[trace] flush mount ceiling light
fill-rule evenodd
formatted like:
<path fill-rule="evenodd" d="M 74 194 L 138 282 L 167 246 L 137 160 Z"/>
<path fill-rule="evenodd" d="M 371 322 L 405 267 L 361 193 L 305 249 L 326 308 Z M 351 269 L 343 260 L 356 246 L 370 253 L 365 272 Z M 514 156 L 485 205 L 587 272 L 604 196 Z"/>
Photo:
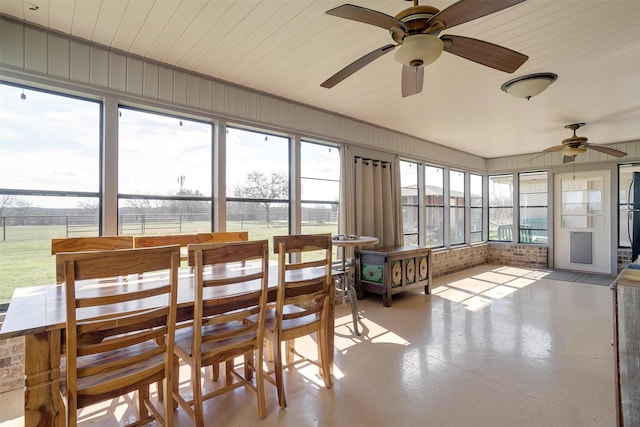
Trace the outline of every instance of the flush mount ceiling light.
<path fill-rule="evenodd" d="M 406 37 L 400 47 L 394 55 L 394 59 L 398 62 L 414 68 L 429 65 L 439 58 L 444 48 L 444 43 L 437 37 L 427 34 L 414 34 Z"/>
<path fill-rule="evenodd" d="M 528 100 L 532 97 L 538 95 L 548 88 L 558 77 L 555 73 L 536 73 L 515 78 L 504 83 L 501 87 L 502 90 L 518 98 L 524 98 Z"/>

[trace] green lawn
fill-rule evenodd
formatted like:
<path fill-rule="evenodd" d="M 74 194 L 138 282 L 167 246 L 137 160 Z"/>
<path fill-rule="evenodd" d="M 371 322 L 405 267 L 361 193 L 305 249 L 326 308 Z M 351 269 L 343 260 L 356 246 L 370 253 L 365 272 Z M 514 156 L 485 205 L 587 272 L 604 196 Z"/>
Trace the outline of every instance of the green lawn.
<path fill-rule="evenodd" d="M 51 248 L 50 242 L 52 238 L 66 237 L 66 230 L 64 226 L 25 226 L 6 228 L 6 241 L 0 241 L 0 304 L 8 303 L 15 287 L 55 283 L 55 257 L 50 254 Z M 228 231 L 248 231 L 251 240 L 267 239 L 271 244 L 272 236 L 288 234 L 287 224 L 271 224 L 267 228 L 264 223 L 253 223 L 245 221 L 228 224 Z M 337 226 L 329 224 L 303 225 L 304 234 L 321 233 L 337 233 Z M 209 225 L 208 223 L 191 223 L 183 228 L 182 232 L 187 233 L 206 230 Z M 270 249 L 271 258 L 275 260 L 272 249 Z M 75 233 L 74 237 L 82 236 Z M 334 249 L 334 259 L 336 254 Z"/>

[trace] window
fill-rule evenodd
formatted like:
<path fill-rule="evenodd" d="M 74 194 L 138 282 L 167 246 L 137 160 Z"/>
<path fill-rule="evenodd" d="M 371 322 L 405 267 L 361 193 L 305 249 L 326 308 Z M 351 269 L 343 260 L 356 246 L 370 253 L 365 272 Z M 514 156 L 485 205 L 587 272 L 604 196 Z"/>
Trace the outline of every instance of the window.
<path fill-rule="evenodd" d="M 513 241 L 512 233 L 513 219 L 513 175 L 500 175 L 498 176 L 489 176 L 489 206 L 488 211 L 489 219 L 489 240 L 496 241 Z"/>
<path fill-rule="evenodd" d="M 471 243 L 480 242 L 483 240 L 483 227 L 484 223 L 483 218 L 483 177 L 475 174 L 470 174 L 470 237 Z"/>
<path fill-rule="evenodd" d="M 449 173 L 449 195 L 450 217 L 450 245 L 461 244 L 465 242 L 465 173 L 451 170 Z"/>
<path fill-rule="evenodd" d="M 404 243 L 408 245 L 418 245 L 419 241 L 419 214 L 418 171 L 419 164 L 406 161 L 400 161 L 401 199 L 402 204 L 403 226 Z"/>
<path fill-rule="evenodd" d="M 629 225 L 632 218 L 629 208 L 628 203 L 633 203 L 633 195 L 629 193 L 634 172 L 640 172 L 640 164 L 625 164 L 619 166 L 618 198 L 619 214 L 619 230 L 618 243 L 619 247 L 631 247 L 631 239 L 632 227 Z"/>
<path fill-rule="evenodd" d="M 444 245 L 444 202 L 443 169 L 429 166 L 425 166 L 425 189 L 424 187 L 425 201 L 426 229 L 426 238 L 425 242 L 427 246 L 436 247 L 440 247 Z"/>
<path fill-rule="evenodd" d="M 327 233 L 338 234 L 338 214 L 340 187 L 340 150 L 335 147 L 311 142 L 301 141 L 301 230 L 304 234 Z"/>
<path fill-rule="evenodd" d="M 51 238 L 97 236 L 100 232 L 100 145 L 102 104 L 96 101 L 0 83 L 0 94 L 3 106 L 0 121 L 2 132 L 0 143 L 0 271 L 9 271 L 9 265 L 19 263 L 22 268 L 13 268 L 10 282 L 8 274 L 0 274 L 0 307 L 9 301 L 15 287 L 55 282 L 55 264 L 51 255 Z"/>
<path fill-rule="evenodd" d="M 519 222 L 520 220 L 519 242 L 524 243 L 541 243 L 546 244 L 548 239 L 547 228 L 547 208 L 548 204 L 547 189 L 548 187 L 547 172 L 537 172 L 533 173 L 523 173 L 519 175 Z"/>
<path fill-rule="evenodd" d="M 212 124 L 135 109 L 119 107 L 118 190 L 119 234 L 166 234 L 204 232 L 212 230 Z"/>
<path fill-rule="evenodd" d="M 226 138 L 226 190 L 227 196 L 226 225 L 227 231 L 242 230 L 248 231 L 251 240 L 268 239 L 271 245 L 273 236 L 289 234 L 289 205 L 290 201 L 289 182 L 289 138 L 256 131 L 227 127 Z"/>

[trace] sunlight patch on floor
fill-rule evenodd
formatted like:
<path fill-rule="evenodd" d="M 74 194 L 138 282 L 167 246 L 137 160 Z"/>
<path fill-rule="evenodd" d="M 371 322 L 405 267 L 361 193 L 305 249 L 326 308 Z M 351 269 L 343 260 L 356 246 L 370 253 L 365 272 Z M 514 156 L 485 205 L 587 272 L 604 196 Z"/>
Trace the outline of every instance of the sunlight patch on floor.
<path fill-rule="evenodd" d="M 515 292 L 532 284 L 548 275 L 548 272 L 514 267 L 498 267 L 491 270 L 474 275 L 470 277 L 446 283 L 432 289 L 431 293 L 445 299 L 464 305 L 467 310 L 475 312 L 484 308 L 496 301 L 514 294 Z"/>

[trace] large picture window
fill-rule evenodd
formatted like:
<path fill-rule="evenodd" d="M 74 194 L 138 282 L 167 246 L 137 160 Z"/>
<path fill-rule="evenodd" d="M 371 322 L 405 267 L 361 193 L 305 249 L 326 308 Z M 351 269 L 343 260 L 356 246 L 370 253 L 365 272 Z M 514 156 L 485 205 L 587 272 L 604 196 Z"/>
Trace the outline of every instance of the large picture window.
<path fill-rule="evenodd" d="M 419 202 L 418 169 L 419 165 L 417 163 L 405 161 L 400 161 L 401 196 L 402 204 L 403 225 L 404 243 L 408 245 L 418 245 L 419 241 L 419 226 L 420 222 L 419 213 Z"/>
<path fill-rule="evenodd" d="M 213 125 L 184 118 L 120 107 L 119 112 L 118 177 L 119 201 L 119 234 L 166 234 L 204 232 L 212 230 L 212 143 Z"/>
<path fill-rule="evenodd" d="M 496 241 L 504 241 L 513 242 L 512 232 L 513 226 L 513 175 L 499 175 L 497 176 L 489 176 L 489 206 L 488 211 L 489 219 L 489 240 Z"/>
<path fill-rule="evenodd" d="M 338 214 L 340 183 L 340 152 L 338 148 L 332 146 L 311 142 L 301 141 L 301 230 L 303 234 L 326 233 L 338 234 Z"/>
<path fill-rule="evenodd" d="M 444 174 L 443 169 L 430 166 L 425 166 L 425 203 L 426 225 L 426 245 L 433 247 L 442 247 L 444 243 Z"/>
<path fill-rule="evenodd" d="M 475 174 L 470 174 L 470 235 L 471 243 L 481 242 L 483 239 L 483 228 L 484 223 L 483 218 L 483 177 Z"/>
<path fill-rule="evenodd" d="M 290 138 L 256 131 L 227 127 L 226 138 L 226 190 L 227 196 L 226 227 L 228 231 L 241 230 L 248 231 L 250 239 L 268 239 L 271 245 L 273 235 L 289 234 L 290 230 L 289 217 L 290 189 L 289 164 L 289 152 Z"/>
<path fill-rule="evenodd" d="M 450 170 L 449 173 L 449 198 L 450 220 L 450 245 L 461 244 L 465 243 L 465 175 L 463 172 Z"/>
<path fill-rule="evenodd" d="M 519 219 L 520 223 L 519 230 L 519 242 L 524 243 L 537 243 L 546 244 L 548 239 L 548 231 L 547 212 L 548 200 L 547 191 L 548 185 L 547 172 L 534 172 L 532 173 L 523 173 L 519 175 Z"/>
<path fill-rule="evenodd" d="M 0 152 L 0 270 L 12 274 L 0 274 L 0 307 L 9 301 L 15 287 L 55 282 L 55 270 L 50 243 L 52 238 L 95 236 L 100 234 L 100 145 L 102 104 L 96 101 L 1 83 L 0 94 L 2 101 Z"/>

